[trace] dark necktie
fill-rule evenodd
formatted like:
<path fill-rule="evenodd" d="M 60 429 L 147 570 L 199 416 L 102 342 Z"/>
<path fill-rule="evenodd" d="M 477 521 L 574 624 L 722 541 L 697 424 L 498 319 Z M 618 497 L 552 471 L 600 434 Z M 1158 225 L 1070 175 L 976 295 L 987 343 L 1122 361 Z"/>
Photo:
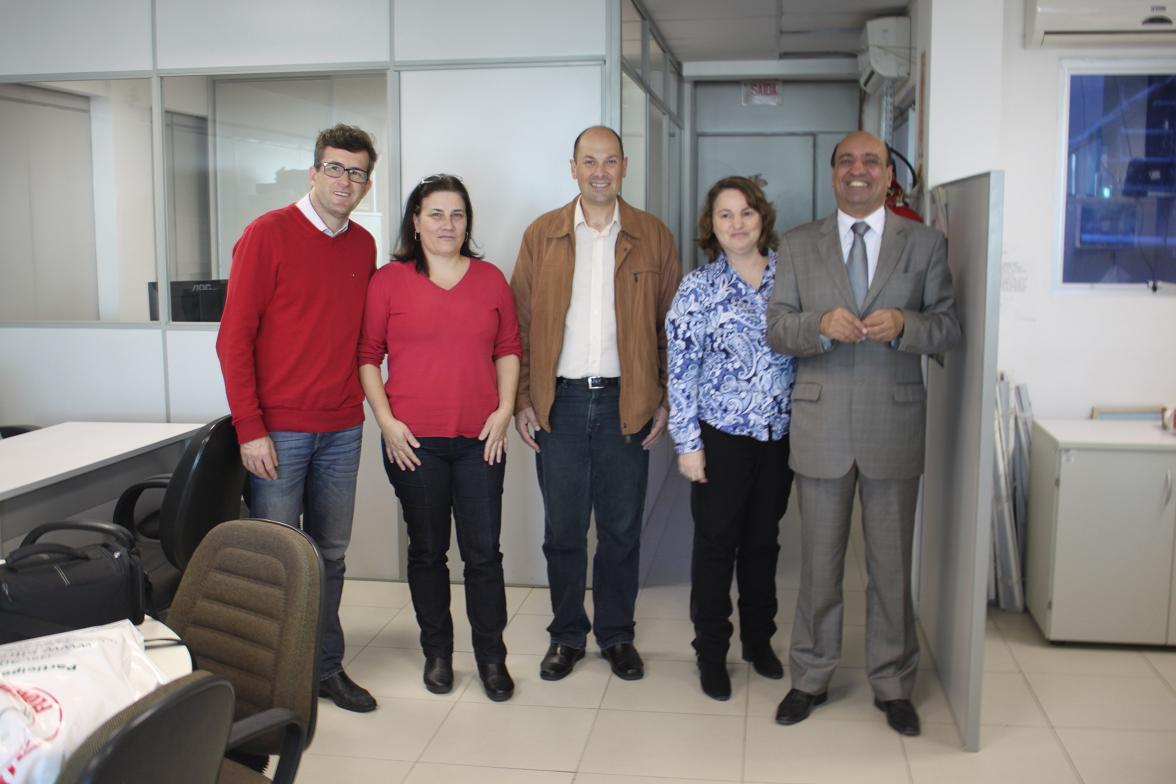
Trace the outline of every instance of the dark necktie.
<path fill-rule="evenodd" d="M 859 312 L 864 302 L 868 288 L 868 276 L 867 253 L 863 236 L 870 226 L 864 221 L 854 222 L 851 228 L 854 234 L 853 242 L 849 253 L 847 265 L 849 279 Z"/>

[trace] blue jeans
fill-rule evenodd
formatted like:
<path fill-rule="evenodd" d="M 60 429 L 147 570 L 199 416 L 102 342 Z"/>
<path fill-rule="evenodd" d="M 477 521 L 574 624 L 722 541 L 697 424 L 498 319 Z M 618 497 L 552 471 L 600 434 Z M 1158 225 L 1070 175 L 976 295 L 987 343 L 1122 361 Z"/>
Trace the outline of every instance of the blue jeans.
<path fill-rule="evenodd" d="M 345 569 L 344 557 L 351 535 L 362 432 L 362 426 L 326 433 L 270 432 L 278 460 L 278 479 L 266 480 L 251 475 L 251 514 L 256 517 L 273 520 L 297 527 L 301 516 L 301 529 L 317 543 L 324 561 L 324 603 L 321 610 L 323 631 L 319 660 L 320 678 L 330 677 L 341 670 L 344 652 L 344 639 L 338 612 L 342 593 Z"/>
<path fill-rule="evenodd" d="M 634 640 L 634 607 L 637 595 L 641 529 L 648 470 L 648 454 L 640 444 L 649 432 L 650 423 L 630 437 L 621 433 L 618 386 L 593 389 L 559 380 L 549 418 L 551 430 L 535 433 L 540 449 L 536 456 L 538 477 L 545 508 L 544 544 L 554 621 L 547 628 L 552 642 L 584 650 L 588 631 L 593 629 L 583 608 L 587 565 L 587 537 L 591 513 L 595 511 L 597 547 L 593 563 L 594 635 L 601 648 Z"/>
<path fill-rule="evenodd" d="M 464 589 L 476 661 L 480 664 L 505 662 L 507 652 L 502 637 L 507 620 L 504 580 L 500 547 L 501 511 L 505 463 L 487 464 L 483 458 L 484 443 L 474 438 L 460 437 L 421 437 L 415 452 L 422 464 L 413 471 L 403 471 L 384 456 L 384 467 L 402 505 L 408 536 L 407 578 L 418 623 L 422 650 L 427 657 L 450 657 L 453 651 L 453 625 L 450 609 L 450 577 L 446 558 L 450 546 L 451 512 L 464 569 Z"/>

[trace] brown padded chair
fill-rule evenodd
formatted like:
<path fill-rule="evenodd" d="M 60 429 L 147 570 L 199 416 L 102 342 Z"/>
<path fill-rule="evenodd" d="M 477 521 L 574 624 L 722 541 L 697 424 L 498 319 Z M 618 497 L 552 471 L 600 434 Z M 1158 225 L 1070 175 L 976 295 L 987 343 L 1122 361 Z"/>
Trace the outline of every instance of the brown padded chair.
<path fill-rule="evenodd" d="M 230 680 L 236 695 L 235 725 L 228 747 L 249 755 L 279 755 L 274 782 L 293 782 L 302 750 L 311 743 L 317 715 L 318 655 L 321 639 L 320 609 L 323 603 L 323 563 L 314 541 L 297 529 L 274 521 L 253 519 L 227 521 L 213 528 L 200 544 L 186 567 L 166 622 L 189 647 L 197 666 Z M 257 774 L 242 765 L 226 760 L 219 782 L 253 781 Z M 292 736 L 291 724 L 277 730 L 267 719 L 276 713 L 270 709 L 287 709 L 297 718 L 297 738 Z"/>
<path fill-rule="evenodd" d="M 215 781 L 221 766 L 234 708 L 234 694 L 227 680 L 202 671 L 197 671 L 164 685 L 141 698 L 99 726 L 67 759 L 57 780 L 57 784 L 124 784 L 128 782 L 167 782 L 171 784 L 206 784 Z"/>

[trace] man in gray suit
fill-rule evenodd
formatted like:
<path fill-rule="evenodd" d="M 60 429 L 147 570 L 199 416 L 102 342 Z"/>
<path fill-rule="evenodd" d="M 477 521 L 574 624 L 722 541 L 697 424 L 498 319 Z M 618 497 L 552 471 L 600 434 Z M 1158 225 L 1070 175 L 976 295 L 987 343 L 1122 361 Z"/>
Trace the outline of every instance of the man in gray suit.
<path fill-rule="evenodd" d="M 867 677 L 890 726 L 903 735 L 919 735 L 921 722 L 910 700 L 917 670 L 918 646 L 910 587 L 913 531 L 919 479 L 923 470 L 926 396 L 920 358 L 950 350 L 961 339 L 943 234 L 885 211 L 884 200 L 893 170 L 885 143 L 868 133 L 855 132 L 839 142 L 832 157 L 832 179 L 838 213 L 787 232 L 781 240 L 777 278 L 768 317 L 768 341 L 775 350 L 799 358 L 792 400 L 791 465 L 795 472 L 802 524 L 802 570 L 790 655 L 792 688 L 779 706 L 776 719 L 780 724 L 796 724 L 827 699 L 827 688 L 840 657 L 843 609 L 842 583 L 854 490 L 860 494 L 868 576 L 866 638 Z"/>

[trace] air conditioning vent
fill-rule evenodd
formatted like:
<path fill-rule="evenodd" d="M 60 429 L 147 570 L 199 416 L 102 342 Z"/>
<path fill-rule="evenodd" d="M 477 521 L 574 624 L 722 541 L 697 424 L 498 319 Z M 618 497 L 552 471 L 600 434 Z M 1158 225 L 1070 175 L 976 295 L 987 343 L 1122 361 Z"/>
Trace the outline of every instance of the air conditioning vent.
<path fill-rule="evenodd" d="M 1138 0 L 1025 0 L 1025 45 L 1030 48 L 1048 46 L 1131 46 L 1166 45 L 1176 43 L 1176 25 L 1173 21 L 1173 10 L 1170 5 Z"/>

